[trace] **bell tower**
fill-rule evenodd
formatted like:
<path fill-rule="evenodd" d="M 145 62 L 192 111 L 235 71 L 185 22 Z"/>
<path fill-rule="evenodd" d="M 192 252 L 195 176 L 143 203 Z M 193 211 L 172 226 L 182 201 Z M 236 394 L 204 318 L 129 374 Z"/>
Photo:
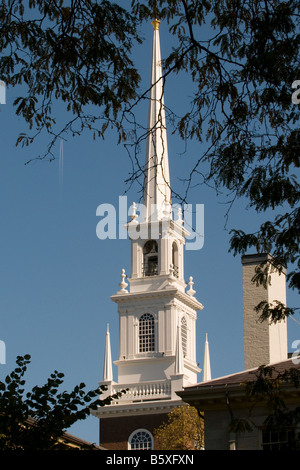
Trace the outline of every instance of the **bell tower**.
<path fill-rule="evenodd" d="M 184 279 L 184 245 L 188 232 L 184 226 L 180 208 L 175 209 L 171 202 L 171 196 L 161 61 L 159 35 L 159 20 L 153 21 L 153 43 L 147 148 L 146 153 L 143 204 L 132 203 L 132 212 L 127 227 L 131 248 L 131 272 L 128 278 L 123 268 L 121 275 L 120 289 L 110 298 L 117 304 L 119 319 L 119 358 L 114 362 L 118 370 L 118 380 L 114 383 L 112 373 L 109 332 L 107 330 L 103 380 L 101 384 L 107 385 L 107 396 L 126 389 L 126 393 L 110 405 L 98 409 L 94 414 L 100 418 L 100 444 L 107 449 L 118 450 L 155 448 L 153 430 L 160 425 L 172 409 L 182 403 L 176 393 L 184 387 L 197 383 L 197 375 L 200 371 L 196 361 L 196 327 L 197 311 L 204 307 L 196 300 L 192 277 L 187 285 Z"/>

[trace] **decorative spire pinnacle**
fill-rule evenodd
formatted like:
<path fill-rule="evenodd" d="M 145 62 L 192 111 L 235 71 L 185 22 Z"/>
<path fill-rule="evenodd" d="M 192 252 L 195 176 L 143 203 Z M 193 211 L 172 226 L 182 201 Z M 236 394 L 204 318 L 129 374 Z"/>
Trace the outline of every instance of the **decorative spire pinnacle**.
<path fill-rule="evenodd" d="M 171 197 L 168 156 L 166 126 L 164 100 L 164 87 L 162 75 L 161 58 L 159 34 L 159 27 L 160 21 L 156 19 L 152 22 L 153 28 L 153 46 L 152 53 L 151 86 L 148 125 L 148 134 L 145 164 L 144 199 L 143 203 L 146 209 L 146 213 L 143 218 L 147 221 L 156 213 L 158 221 L 163 217 L 162 212 L 166 205 L 171 206 Z"/>
<path fill-rule="evenodd" d="M 120 293 L 127 293 L 126 287 L 128 286 L 128 283 L 125 282 L 126 276 L 125 269 L 122 269 L 121 272 L 121 283 L 119 283 L 119 287 L 122 288 L 117 292 Z"/>
<path fill-rule="evenodd" d="M 193 278 L 191 275 L 189 278 L 189 284 L 188 282 L 189 287 L 189 291 L 188 289 L 187 294 L 191 296 L 192 297 L 197 292 L 193 289 L 194 281 L 193 283 Z"/>
<path fill-rule="evenodd" d="M 111 348 L 110 341 L 109 325 L 107 324 L 106 340 L 105 345 L 104 370 L 103 368 L 103 381 L 106 382 L 111 381 L 113 380 L 112 367 Z"/>
<path fill-rule="evenodd" d="M 207 333 L 206 335 L 206 339 L 205 344 L 204 355 L 203 374 L 203 382 L 205 382 L 211 380 L 211 370 L 210 361 L 209 346 L 207 337 Z"/>
<path fill-rule="evenodd" d="M 154 30 L 158 30 L 159 29 L 160 21 L 161 20 L 156 19 L 151 22 L 151 23 L 153 27 Z"/>

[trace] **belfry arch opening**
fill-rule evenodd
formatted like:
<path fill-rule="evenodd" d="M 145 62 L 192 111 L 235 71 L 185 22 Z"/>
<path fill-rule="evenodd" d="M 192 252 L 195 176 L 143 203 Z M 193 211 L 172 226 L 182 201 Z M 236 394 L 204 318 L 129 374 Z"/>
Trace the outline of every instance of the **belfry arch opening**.
<path fill-rule="evenodd" d="M 178 278 L 179 276 L 179 269 L 178 250 L 178 246 L 176 242 L 174 241 L 172 245 L 172 265 L 173 275 Z"/>
<path fill-rule="evenodd" d="M 158 245 L 156 241 L 154 240 L 148 240 L 145 244 L 143 250 L 143 275 L 146 276 L 153 276 L 158 274 Z"/>

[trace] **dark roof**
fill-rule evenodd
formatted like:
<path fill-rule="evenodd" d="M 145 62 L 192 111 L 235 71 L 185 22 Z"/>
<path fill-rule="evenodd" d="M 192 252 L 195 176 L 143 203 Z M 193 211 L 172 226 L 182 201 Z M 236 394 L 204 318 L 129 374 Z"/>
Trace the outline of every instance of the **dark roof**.
<path fill-rule="evenodd" d="M 66 432 L 64 432 L 62 436 L 58 440 L 60 443 L 70 447 L 87 448 L 92 448 L 95 450 L 108 450 L 103 447 L 102 447 L 78 437 Z M 30 426 L 34 426 L 35 422 L 34 418 L 29 417 L 25 420 Z"/>
<path fill-rule="evenodd" d="M 194 391 L 206 388 L 211 388 L 215 386 L 224 386 L 234 384 L 240 384 L 246 381 L 250 381 L 255 379 L 255 374 L 259 369 L 258 367 L 252 369 L 221 377 L 219 378 L 204 382 L 199 383 L 195 385 L 184 388 L 184 391 Z M 268 364 L 267 366 L 274 367 L 274 373 L 282 373 L 286 370 L 294 368 L 300 369 L 300 360 L 295 361 L 295 358 L 291 358 L 280 362 L 272 364 Z"/>
<path fill-rule="evenodd" d="M 68 443 L 84 447 L 86 446 L 88 447 L 92 447 L 93 445 L 94 450 L 106 450 L 106 449 L 93 443 L 87 441 L 73 435 L 66 432 L 65 431 L 62 437 L 62 438 Z"/>

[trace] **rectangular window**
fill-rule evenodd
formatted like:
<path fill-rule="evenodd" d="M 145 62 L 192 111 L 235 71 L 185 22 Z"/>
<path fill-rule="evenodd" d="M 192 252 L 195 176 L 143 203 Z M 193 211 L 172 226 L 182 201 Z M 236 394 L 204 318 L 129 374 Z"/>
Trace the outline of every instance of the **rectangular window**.
<path fill-rule="evenodd" d="M 282 450 L 289 447 L 289 444 L 293 443 L 295 439 L 295 430 L 287 429 L 283 429 L 278 431 L 270 431 L 262 430 L 262 446 L 263 450 Z"/>

